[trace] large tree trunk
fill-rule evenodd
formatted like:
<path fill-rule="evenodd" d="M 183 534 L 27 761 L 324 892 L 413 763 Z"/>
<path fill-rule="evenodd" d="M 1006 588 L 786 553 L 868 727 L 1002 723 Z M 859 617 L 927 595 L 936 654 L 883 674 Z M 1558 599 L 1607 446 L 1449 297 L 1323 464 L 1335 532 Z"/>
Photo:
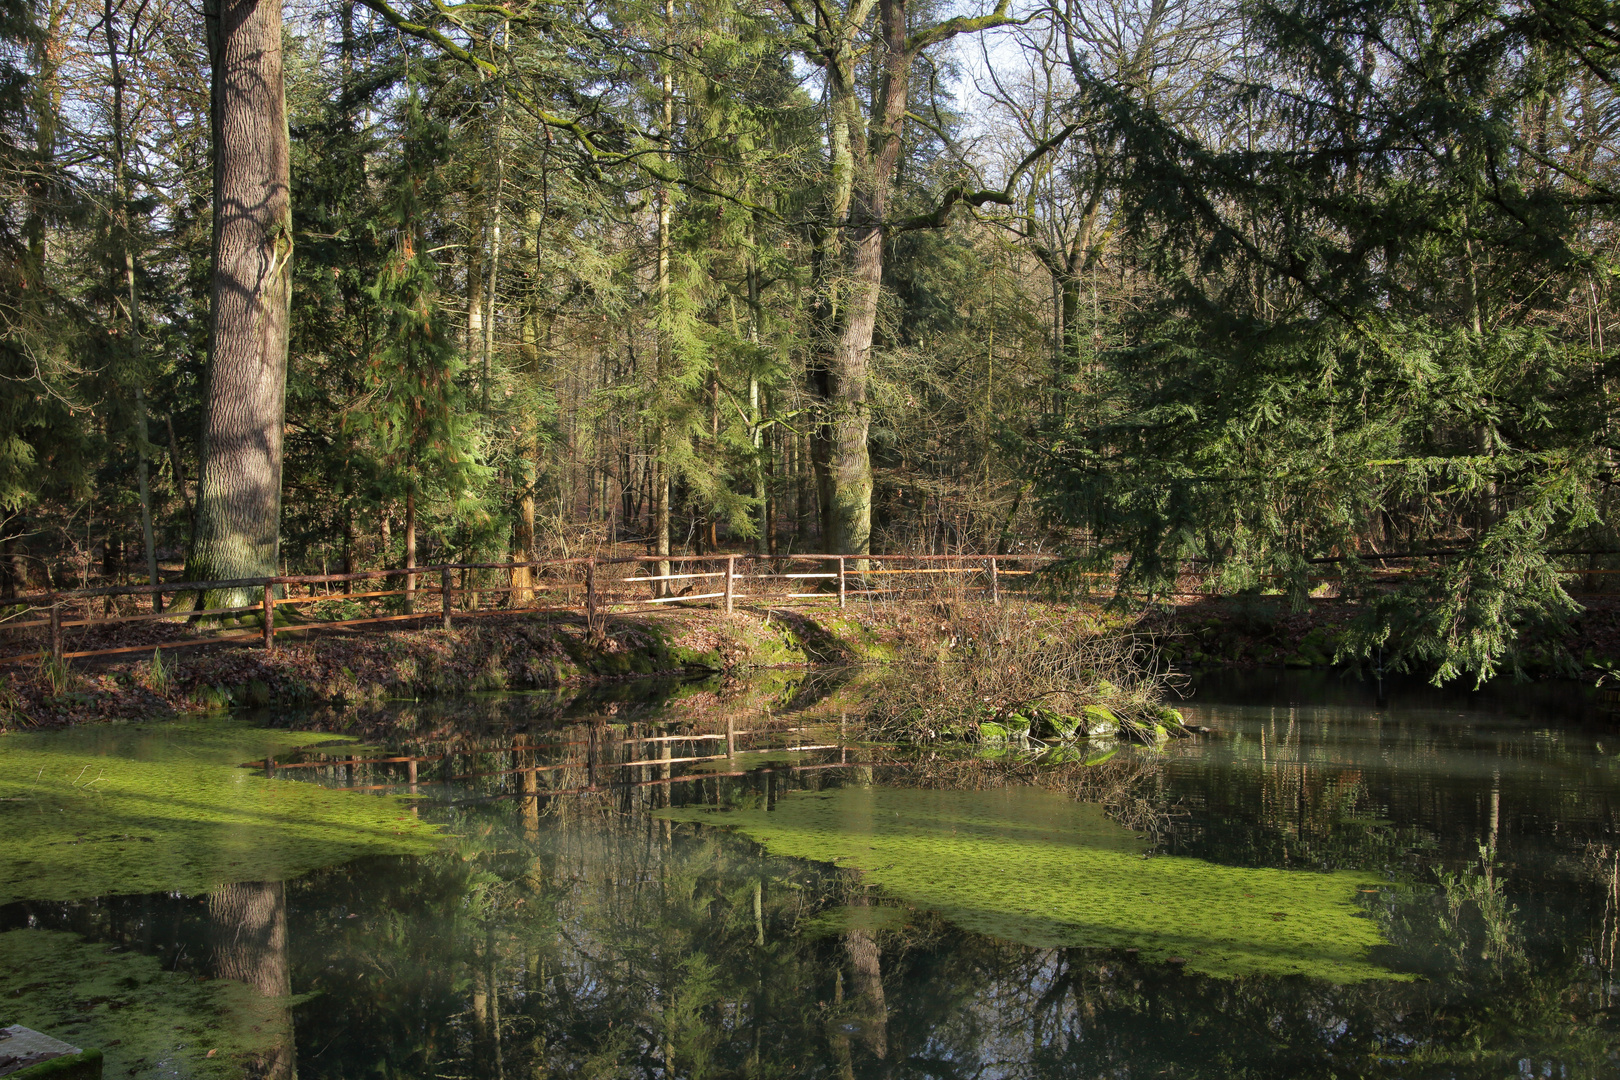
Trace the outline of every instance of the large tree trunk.
<path fill-rule="evenodd" d="M 837 333 L 821 387 L 824 394 L 822 436 L 826 498 L 824 508 L 824 547 L 832 553 L 865 555 L 870 552 L 872 474 L 868 443 L 870 420 L 867 401 L 872 349 L 883 274 L 883 224 L 901 150 L 901 133 L 908 101 L 909 66 L 915 54 L 908 46 L 906 0 L 881 0 L 880 17 L 883 40 L 882 83 L 866 140 L 859 137 L 858 99 L 853 86 L 853 67 L 838 74 L 834 89 L 831 148 L 833 160 L 835 219 L 840 221 L 848 241 L 837 245 L 846 259 L 846 293 L 832 307 L 841 307 Z M 862 169 L 853 169 L 855 158 L 864 158 Z"/>
<path fill-rule="evenodd" d="M 283 85 L 280 4 L 271 0 L 208 0 L 205 11 L 212 71 L 212 128 L 214 143 L 213 250 L 209 365 L 196 519 L 188 576 L 195 581 L 274 575 L 278 565 L 284 397 L 288 351 L 289 263 L 292 252 L 288 143 Z M 202 597 L 201 607 L 251 604 L 249 589 Z"/>
<path fill-rule="evenodd" d="M 830 553 L 867 554 L 870 550 L 872 475 L 868 443 L 870 420 L 867 403 L 870 362 L 883 270 L 882 235 L 878 227 L 869 225 L 855 241 L 852 252 L 845 319 L 829 365 L 827 384 L 827 464 L 829 495 L 826 544 Z M 875 218 L 881 211 L 875 208 L 886 200 L 872 199 Z"/>

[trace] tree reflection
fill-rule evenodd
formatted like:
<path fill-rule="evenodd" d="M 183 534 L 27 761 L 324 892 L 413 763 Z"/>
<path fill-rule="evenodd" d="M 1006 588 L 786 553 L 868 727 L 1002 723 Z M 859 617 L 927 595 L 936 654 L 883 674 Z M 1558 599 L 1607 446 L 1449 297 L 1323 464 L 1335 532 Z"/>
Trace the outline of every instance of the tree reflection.
<path fill-rule="evenodd" d="M 521 1078 L 547 1076 L 678 1078 L 851 1077 L 1427 1077 L 1503 1075 L 1604 1075 L 1613 1072 L 1612 981 L 1620 939 L 1620 864 L 1606 779 L 1571 781 L 1593 758 L 1554 739 L 1521 740 L 1488 761 L 1440 726 L 1343 723 L 1327 734 L 1282 711 L 1219 742 L 1117 759 L 1100 770 L 1019 774 L 991 763 L 874 752 L 871 770 L 776 771 L 665 786 L 667 748 L 620 759 L 596 722 L 566 733 L 589 763 L 547 771 L 535 738 L 495 725 L 449 733 L 455 772 L 488 777 L 455 792 L 464 802 L 423 809 L 455 838 L 444 851 L 422 858 L 373 858 L 276 886 L 233 886 L 193 912 L 215 942 L 215 968 L 281 1001 L 292 987 L 316 995 L 294 1009 L 303 1078 Z M 767 806 L 823 785 L 869 782 L 968 788 L 1035 782 L 1105 806 L 1170 851 L 1232 864 L 1372 869 L 1382 886 L 1360 898 L 1392 943 L 1379 959 L 1425 979 L 1340 986 L 1301 978 L 1206 979 L 1122 950 L 1034 949 L 960 931 L 926 911 L 898 909 L 852 871 L 772 856 L 737 834 L 652 818 L 651 810 L 670 801 Z M 184 900 L 148 897 L 109 911 L 101 936 L 184 936 Z M 27 918 L 79 926 L 87 911 L 33 906 Z M 259 1076 L 292 1076 L 290 1052 L 254 1063 Z M 862 908 L 885 915 L 829 927 L 818 915 Z M 579 796 L 593 772 L 613 789 Z"/>
<path fill-rule="evenodd" d="M 250 882 L 221 886 L 209 896 L 207 906 L 210 923 L 214 975 L 246 984 L 272 1005 L 263 1023 L 275 1031 L 274 1048 L 252 1056 L 246 1064 L 249 1075 L 264 1080 L 292 1080 L 296 1075 L 296 1056 L 292 1015 L 287 1007 L 291 994 L 285 886 L 280 882 Z"/>

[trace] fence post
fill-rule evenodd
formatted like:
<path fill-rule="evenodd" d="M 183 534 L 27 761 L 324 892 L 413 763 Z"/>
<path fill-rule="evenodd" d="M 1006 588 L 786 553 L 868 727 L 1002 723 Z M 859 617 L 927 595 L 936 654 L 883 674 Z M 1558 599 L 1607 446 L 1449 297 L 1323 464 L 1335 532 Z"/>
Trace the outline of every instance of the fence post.
<path fill-rule="evenodd" d="M 587 755 L 587 777 L 588 785 L 592 790 L 597 786 L 596 775 L 598 759 L 598 737 L 596 724 L 592 724 L 589 731 Z"/>
<path fill-rule="evenodd" d="M 585 606 L 588 626 L 594 631 L 596 619 L 595 561 L 595 556 L 593 555 L 588 558 L 586 565 L 585 600 Z"/>
<path fill-rule="evenodd" d="M 61 605 L 60 601 L 53 599 L 50 610 L 50 655 L 53 662 L 59 665 L 63 662 L 63 643 Z"/>
<path fill-rule="evenodd" d="M 446 633 L 452 630 L 452 612 L 453 580 L 450 568 L 447 566 L 441 570 L 442 627 Z"/>
<path fill-rule="evenodd" d="M 726 720 L 726 755 L 730 758 L 734 753 L 735 736 L 734 729 L 734 719 L 732 715 L 728 713 Z"/>
<path fill-rule="evenodd" d="M 737 555 L 727 555 L 725 576 L 724 595 L 724 605 L 725 613 L 730 615 L 733 611 L 735 566 Z"/>
<path fill-rule="evenodd" d="M 998 565 L 996 556 L 991 556 L 988 561 L 992 596 L 992 601 L 994 605 L 999 605 L 999 590 Z"/>
<path fill-rule="evenodd" d="M 841 554 L 838 558 L 838 584 L 839 608 L 842 609 L 846 607 L 846 568 L 845 559 Z"/>
<path fill-rule="evenodd" d="M 274 652 L 274 586 L 267 582 L 263 588 L 262 614 L 263 620 L 263 646 L 267 652 Z"/>

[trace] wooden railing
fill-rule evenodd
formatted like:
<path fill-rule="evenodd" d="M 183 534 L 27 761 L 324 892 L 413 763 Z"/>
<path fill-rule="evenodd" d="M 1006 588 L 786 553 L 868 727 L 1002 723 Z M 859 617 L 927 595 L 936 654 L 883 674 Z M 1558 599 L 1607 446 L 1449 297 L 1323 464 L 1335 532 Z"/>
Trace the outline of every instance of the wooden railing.
<path fill-rule="evenodd" d="M 699 556 L 590 557 L 509 563 L 455 563 L 340 574 L 288 575 L 213 581 L 182 581 L 64 590 L 16 597 L 0 622 L 0 641 L 43 638 L 35 648 L 0 656 L 0 664 L 49 657 L 54 661 L 255 639 L 273 651 L 278 633 L 435 619 L 448 631 L 458 618 L 499 613 L 575 612 L 594 622 L 610 613 L 707 603 L 728 613 L 741 601 L 786 605 L 898 599 L 917 595 L 974 594 L 1000 603 L 1004 578 L 1023 578 L 1056 555 L 945 555 L 885 556 L 719 554 Z M 88 632 L 149 622 L 191 625 L 192 636 L 130 644 L 81 641 L 69 649 L 68 630 Z M 254 592 L 255 604 L 198 609 L 195 604 L 163 610 L 162 597 L 201 597 L 226 590 Z M 220 629 L 201 635 L 194 627 L 198 620 L 242 619 L 256 617 L 257 628 L 247 631 Z M 119 611 L 119 602 L 151 597 L 153 611 Z M 353 591 L 359 582 L 398 582 L 382 589 Z M 287 626 L 285 609 L 302 609 L 311 614 Z M 438 596 L 437 610 L 422 610 L 420 600 Z M 277 609 L 283 610 L 283 627 L 276 627 Z M 105 607 L 100 616 L 93 611 L 99 599 Z M 493 574 L 505 580 L 478 580 Z"/>
<path fill-rule="evenodd" d="M 1003 591 L 1055 559 L 1056 555 L 710 555 L 587 557 L 504 563 L 453 563 L 340 574 L 290 575 L 218 581 L 182 581 L 63 590 L 16 597 L 0 608 L 0 652 L 33 645 L 0 657 L 0 664 L 50 657 L 54 661 L 255 639 L 273 651 L 278 633 L 437 619 L 449 631 L 455 619 L 499 613 L 571 612 L 584 614 L 592 624 L 613 613 L 704 603 L 729 613 L 742 601 L 781 606 L 823 603 L 845 607 L 853 599 L 871 602 L 911 598 L 976 595 L 999 604 Z M 107 630 L 146 623 L 185 623 L 192 636 L 162 637 L 137 644 L 96 640 Z M 254 604 L 196 609 L 195 605 L 163 610 L 162 597 L 200 597 L 225 590 L 250 590 L 258 597 Z M 1190 562 L 1183 567 L 1174 597 L 1211 596 L 1208 574 Z M 245 615 L 258 622 L 252 630 L 216 627 L 204 634 L 197 620 L 237 619 Z M 1113 573 L 1080 574 L 1101 592 L 1114 587 Z M 304 617 L 277 630 L 276 611 L 304 609 Z M 1620 571 L 1570 569 L 1566 576 L 1592 579 Z M 118 610 L 143 597 L 151 599 L 153 611 Z M 354 591 L 355 583 L 385 582 L 385 588 Z M 422 610 L 420 600 L 438 596 L 437 610 Z M 79 630 L 78 648 L 69 648 L 68 630 Z M 1319 579 L 1327 585 L 1337 578 L 1329 571 Z M 1385 569 L 1379 575 L 1397 579 L 1401 573 Z M 99 616 L 93 611 L 99 599 L 105 608 Z"/>

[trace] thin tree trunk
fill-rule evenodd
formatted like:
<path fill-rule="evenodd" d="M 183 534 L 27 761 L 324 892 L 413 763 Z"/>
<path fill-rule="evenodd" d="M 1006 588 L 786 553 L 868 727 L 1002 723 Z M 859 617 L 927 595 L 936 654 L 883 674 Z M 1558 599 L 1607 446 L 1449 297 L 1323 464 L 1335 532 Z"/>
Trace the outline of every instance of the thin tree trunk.
<path fill-rule="evenodd" d="M 670 271 L 672 202 L 668 184 L 661 183 L 658 192 L 657 267 L 658 316 L 656 362 L 657 383 L 654 394 L 665 394 L 673 366 L 671 331 Z M 671 520 L 668 434 L 663 400 L 655 402 L 653 492 L 655 554 L 667 557 L 671 552 Z M 662 73 L 662 163 L 666 174 L 673 164 L 670 149 L 673 136 L 674 108 L 673 57 L 666 55 Z M 664 33 L 666 54 L 672 49 L 674 32 L 674 0 L 664 0 Z M 655 596 L 669 595 L 671 582 L 658 582 L 653 591 Z M 660 558 L 657 575 L 666 577 L 671 573 L 670 562 Z"/>
<path fill-rule="evenodd" d="M 490 209 L 491 231 L 487 288 L 485 300 L 487 307 L 482 327 L 481 354 L 481 412 L 487 416 L 490 410 L 490 379 L 501 242 L 504 183 L 504 168 L 502 132 L 504 121 L 505 90 L 503 85 L 497 89 L 497 106 L 492 135 L 491 161 L 495 176 Z M 509 26 L 507 30 L 509 44 Z"/>
<path fill-rule="evenodd" d="M 356 535 L 352 494 L 346 493 L 344 512 L 344 525 L 342 558 L 343 572 L 346 576 L 355 573 L 355 559 Z M 343 591 L 346 596 L 353 592 L 353 580 L 344 580 Z"/>
<path fill-rule="evenodd" d="M 414 607 L 416 587 L 416 575 L 412 572 L 416 565 L 417 504 L 415 484 L 413 480 L 407 490 L 404 529 L 404 566 L 406 570 L 405 581 L 405 614 L 414 613 Z"/>
<path fill-rule="evenodd" d="M 154 586 L 158 584 L 158 568 L 153 526 L 149 468 L 149 461 L 146 449 L 148 442 L 148 422 L 143 389 L 137 385 L 134 395 L 134 404 L 136 424 L 136 439 L 138 447 L 138 485 L 141 510 L 143 538 L 147 566 L 148 584 Z M 162 595 L 154 591 L 151 597 L 153 612 L 162 611 Z M 134 281 L 131 267 L 130 280 L 131 305 L 133 309 L 134 297 Z"/>
<path fill-rule="evenodd" d="M 204 407 L 201 471 L 189 574 L 193 580 L 228 579 L 275 575 L 278 566 L 283 429 L 292 251 L 288 140 L 282 70 L 280 5 L 263 0 L 207 0 L 205 14 L 212 71 L 212 121 L 214 170 L 212 283 L 208 383 Z M 251 590 L 240 589 L 198 599 L 200 607 L 244 605 L 251 602 Z"/>
<path fill-rule="evenodd" d="M 137 475 L 143 539 L 149 586 L 157 584 L 157 563 L 152 518 L 148 448 L 148 425 L 142 384 L 142 352 L 136 279 L 131 237 L 130 202 L 124 105 L 124 78 L 117 24 L 117 11 L 112 0 L 104 0 L 102 21 L 107 45 L 112 97 L 112 119 L 114 190 L 114 221 L 122 251 L 123 274 L 127 299 L 125 321 L 128 327 L 135 369 L 134 406 L 138 464 Z M 161 594 L 153 592 L 151 599 L 154 612 L 162 610 Z"/>
<path fill-rule="evenodd" d="M 166 413 L 164 417 L 168 440 L 171 468 L 175 491 L 182 502 L 187 520 L 191 520 L 193 513 L 192 499 L 175 430 L 173 425 L 172 414 Z"/>

